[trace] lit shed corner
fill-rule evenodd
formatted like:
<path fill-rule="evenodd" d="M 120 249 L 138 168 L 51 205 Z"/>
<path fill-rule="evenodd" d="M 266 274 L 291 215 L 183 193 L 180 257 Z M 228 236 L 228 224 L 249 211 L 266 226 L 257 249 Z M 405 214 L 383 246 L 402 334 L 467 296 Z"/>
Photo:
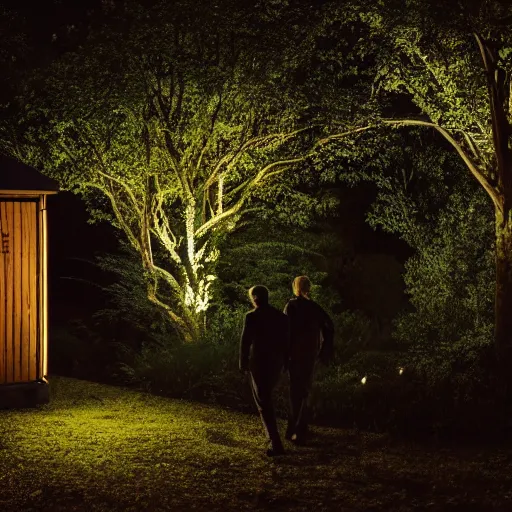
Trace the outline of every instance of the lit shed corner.
<path fill-rule="evenodd" d="M 58 193 L 58 184 L 33 169 L 10 158 L 0 155 L 0 408 L 32 406 L 41 403 L 47 403 L 49 399 L 47 376 L 48 330 L 47 276 L 47 220 L 46 209 L 47 195 Z"/>

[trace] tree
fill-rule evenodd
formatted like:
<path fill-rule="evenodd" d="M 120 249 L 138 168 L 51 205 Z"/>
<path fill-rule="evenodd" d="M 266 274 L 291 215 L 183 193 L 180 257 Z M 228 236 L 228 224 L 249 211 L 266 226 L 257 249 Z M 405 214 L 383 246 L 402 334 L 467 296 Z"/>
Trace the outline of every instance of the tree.
<path fill-rule="evenodd" d="M 511 100 L 512 49 L 510 45 L 512 26 L 512 8 L 495 0 L 468 2 L 465 8 L 443 2 L 409 0 L 405 2 L 399 0 L 384 3 L 354 2 L 352 8 L 337 14 L 330 13 L 330 20 L 341 18 L 353 28 L 359 36 L 351 50 L 354 54 L 362 55 L 375 72 L 374 88 L 375 96 L 385 98 L 392 116 L 381 115 L 380 122 L 389 126 L 418 126 L 435 129 L 449 147 L 453 148 L 493 203 L 495 217 L 495 259 L 496 277 L 495 300 L 495 344 L 499 360 L 507 364 L 512 358 L 512 218 Z"/>
<path fill-rule="evenodd" d="M 185 0 L 169 9 L 165 2 L 149 9 L 135 4 L 110 12 L 99 26 L 92 27 L 88 42 L 57 59 L 54 64 L 28 83 L 20 100 L 24 110 L 15 140 L 11 138 L 6 150 L 57 178 L 64 187 L 84 196 L 95 219 L 107 219 L 120 229 L 139 256 L 146 275 L 148 299 L 165 311 L 183 340 L 197 340 L 204 328 L 220 241 L 237 227 L 246 214 L 258 206 L 253 198 L 259 194 L 269 196 L 280 178 L 306 160 L 314 144 L 315 119 L 295 79 L 309 54 L 300 47 L 302 25 L 291 24 L 295 12 L 276 2 L 266 10 L 241 8 L 228 2 L 197 5 Z M 274 38 L 278 26 L 282 37 Z"/>
<path fill-rule="evenodd" d="M 467 175 L 466 170 L 455 154 L 446 149 L 442 150 L 425 140 L 425 134 L 416 129 L 416 133 L 403 132 L 401 151 L 397 152 L 394 164 L 377 172 L 368 173 L 364 178 L 374 182 L 378 189 L 377 197 L 369 213 L 369 220 L 372 226 L 379 227 L 402 238 L 414 251 L 405 264 L 404 279 L 412 308 L 407 308 L 396 321 L 395 338 L 407 346 L 415 367 L 445 377 L 452 374 L 452 367 L 462 368 L 484 354 L 483 348 L 492 347 L 493 252 L 491 248 L 493 236 L 493 212 L 484 191 Z"/>

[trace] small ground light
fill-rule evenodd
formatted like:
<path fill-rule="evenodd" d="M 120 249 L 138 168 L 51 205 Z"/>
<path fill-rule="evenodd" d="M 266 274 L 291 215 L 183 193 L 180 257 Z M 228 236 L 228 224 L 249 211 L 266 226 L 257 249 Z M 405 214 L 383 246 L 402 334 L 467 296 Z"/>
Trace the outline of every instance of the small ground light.
<path fill-rule="evenodd" d="M 364 385 L 366 383 L 367 379 L 367 377 L 365 376 L 361 379 L 361 383 Z"/>
<path fill-rule="evenodd" d="M 399 375 L 402 375 L 404 371 L 404 369 L 405 368 L 401 367 L 399 369 Z"/>

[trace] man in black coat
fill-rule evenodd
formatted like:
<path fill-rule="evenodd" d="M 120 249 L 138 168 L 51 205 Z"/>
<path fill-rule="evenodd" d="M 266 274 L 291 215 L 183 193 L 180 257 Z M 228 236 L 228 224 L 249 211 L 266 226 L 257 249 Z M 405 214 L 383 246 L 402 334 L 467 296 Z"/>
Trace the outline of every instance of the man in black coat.
<path fill-rule="evenodd" d="M 272 400 L 272 392 L 278 381 L 288 358 L 289 332 L 287 316 L 269 304 L 268 297 L 269 293 L 266 287 L 258 285 L 249 289 L 249 296 L 253 305 L 254 309 L 246 314 L 244 327 L 241 339 L 240 352 L 240 371 L 250 373 L 252 390 L 255 402 L 261 417 L 270 445 L 266 455 L 272 456 L 284 454 L 284 448 L 278 430 L 276 418 Z"/>
<path fill-rule="evenodd" d="M 329 364 L 333 354 L 333 342 L 334 328 L 331 318 L 319 305 L 310 298 L 311 282 L 307 276 L 299 276 L 294 279 L 293 286 L 294 297 L 287 304 L 284 311 L 290 322 L 290 355 L 289 364 L 290 386 L 290 407 L 286 437 L 298 444 L 303 443 L 307 433 L 308 421 L 307 413 L 308 399 L 312 384 L 315 365 L 318 359 L 325 364 Z"/>

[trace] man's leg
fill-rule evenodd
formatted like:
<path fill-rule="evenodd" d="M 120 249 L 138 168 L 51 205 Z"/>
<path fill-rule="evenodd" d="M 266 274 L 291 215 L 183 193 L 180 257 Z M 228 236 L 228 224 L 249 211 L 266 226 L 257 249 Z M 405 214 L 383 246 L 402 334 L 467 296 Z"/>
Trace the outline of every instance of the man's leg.
<path fill-rule="evenodd" d="M 307 361 L 306 364 L 290 365 L 290 411 L 286 436 L 289 439 L 302 441 L 307 433 L 308 421 L 308 400 L 312 382 L 314 365 Z"/>
<path fill-rule="evenodd" d="M 299 368 L 295 365 L 289 367 L 289 376 L 290 380 L 289 385 L 289 404 L 288 423 L 285 437 L 290 440 L 296 432 L 296 426 L 301 413 L 303 402 L 300 374 Z"/>
<path fill-rule="evenodd" d="M 277 426 L 277 422 L 272 401 L 272 396 L 273 382 L 263 378 L 255 378 L 254 374 L 251 374 L 251 385 L 254 399 L 262 420 L 267 437 L 271 443 L 271 447 L 269 455 L 282 454 L 284 450 Z"/>

